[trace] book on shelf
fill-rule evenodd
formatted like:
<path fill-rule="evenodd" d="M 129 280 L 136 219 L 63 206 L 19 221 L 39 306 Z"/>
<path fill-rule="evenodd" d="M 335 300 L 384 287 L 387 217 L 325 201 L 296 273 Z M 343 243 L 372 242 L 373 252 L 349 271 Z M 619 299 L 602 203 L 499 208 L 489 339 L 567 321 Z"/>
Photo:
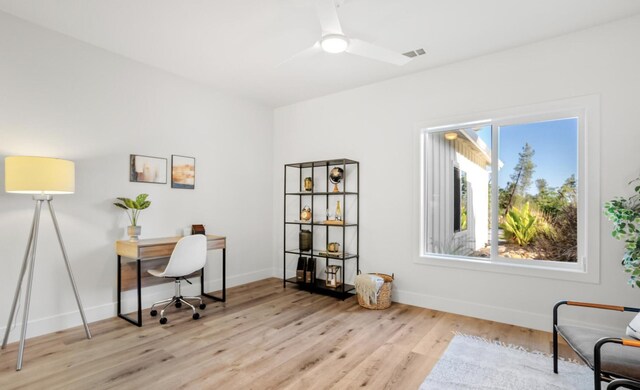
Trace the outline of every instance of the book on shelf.
<path fill-rule="evenodd" d="M 342 252 L 335 252 L 323 251 L 319 251 L 319 255 L 322 256 L 330 257 L 335 258 L 342 258 L 343 256 Z M 349 256 L 349 254 L 345 252 L 345 256 Z"/>

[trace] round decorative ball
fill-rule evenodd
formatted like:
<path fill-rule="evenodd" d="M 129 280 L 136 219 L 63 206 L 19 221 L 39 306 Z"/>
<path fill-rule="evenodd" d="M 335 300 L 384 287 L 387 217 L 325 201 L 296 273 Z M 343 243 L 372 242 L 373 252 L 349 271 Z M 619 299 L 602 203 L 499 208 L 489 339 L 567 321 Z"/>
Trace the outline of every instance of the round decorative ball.
<path fill-rule="evenodd" d="M 340 183 L 344 177 L 344 173 L 343 169 L 339 167 L 335 167 L 330 171 L 329 178 L 331 182 L 331 183 L 336 184 Z"/>

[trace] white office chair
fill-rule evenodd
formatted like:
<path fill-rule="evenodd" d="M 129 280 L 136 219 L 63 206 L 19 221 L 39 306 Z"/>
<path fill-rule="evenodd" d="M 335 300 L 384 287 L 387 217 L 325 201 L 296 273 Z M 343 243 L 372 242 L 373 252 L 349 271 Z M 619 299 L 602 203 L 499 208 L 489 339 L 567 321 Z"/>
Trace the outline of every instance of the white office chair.
<path fill-rule="evenodd" d="M 191 308 L 193 313 L 192 319 L 197 320 L 200 316 L 195 307 L 186 300 L 195 300 L 199 301 L 199 308 L 204 310 L 206 306 L 202 301 L 202 297 L 192 296 L 183 297 L 181 294 L 181 279 L 185 279 L 185 276 L 189 275 L 203 268 L 205 265 L 207 253 L 207 240 L 205 235 L 194 235 L 184 237 L 178 241 L 164 270 L 151 270 L 147 271 L 153 276 L 167 278 L 175 278 L 175 295 L 171 298 L 154 303 L 151 308 L 150 316 L 156 316 L 158 312 L 154 309 L 156 305 L 165 304 L 160 311 L 160 324 L 166 324 L 168 320 L 164 315 L 166 308 L 175 303 L 175 307 L 180 308 L 183 303 Z"/>

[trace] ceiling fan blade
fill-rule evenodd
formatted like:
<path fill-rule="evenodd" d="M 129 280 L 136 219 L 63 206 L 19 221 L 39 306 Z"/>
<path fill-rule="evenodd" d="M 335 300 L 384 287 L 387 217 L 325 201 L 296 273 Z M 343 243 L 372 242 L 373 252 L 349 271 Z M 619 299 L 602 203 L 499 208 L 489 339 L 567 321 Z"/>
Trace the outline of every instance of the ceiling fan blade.
<path fill-rule="evenodd" d="M 334 0 L 317 0 L 316 6 L 317 10 L 318 17 L 321 25 L 322 31 L 322 35 L 335 34 L 343 35 Z"/>
<path fill-rule="evenodd" d="M 294 60 L 307 58 L 312 56 L 322 51 L 319 40 L 312 46 L 296 54 L 282 62 L 275 67 L 279 67 L 289 62 Z"/>
<path fill-rule="evenodd" d="M 357 39 L 350 39 L 348 48 L 345 50 L 349 53 L 376 60 L 400 66 L 404 65 L 412 60 L 411 58 L 382 47 Z"/>

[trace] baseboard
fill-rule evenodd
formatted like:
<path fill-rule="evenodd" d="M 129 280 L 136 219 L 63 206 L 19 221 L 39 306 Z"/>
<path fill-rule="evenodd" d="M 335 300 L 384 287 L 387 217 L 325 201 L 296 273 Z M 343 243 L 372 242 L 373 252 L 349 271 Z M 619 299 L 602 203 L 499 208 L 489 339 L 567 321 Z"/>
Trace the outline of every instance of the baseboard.
<path fill-rule="evenodd" d="M 393 290 L 393 301 L 406 304 L 456 314 L 529 328 L 548 332 L 552 331 L 553 318 L 552 317 L 552 304 L 549 305 L 549 314 L 541 314 L 497 306 L 480 304 L 471 302 L 400 290 Z M 620 334 L 620 329 L 595 323 L 593 324 L 587 324 L 569 319 L 563 319 L 563 324 L 599 328 L 616 334 Z"/>
<path fill-rule="evenodd" d="M 402 290 L 393 289 L 393 301 L 400 303 L 461 315 L 528 328 L 544 331 L 551 332 L 553 323 L 552 308 L 553 302 L 549 306 L 549 314 L 542 314 L 491 305 L 480 304 L 472 302 Z M 608 331 L 614 334 L 620 334 L 620 328 L 605 325 L 598 323 L 588 323 L 572 320 L 568 318 L 563 318 L 563 323 L 569 325 L 592 327 Z M 283 269 L 275 266 L 271 274 L 275 278 L 282 278 Z M 296 272 L 288 269 L 287 272 Z"/>
<path fill-rule="evenodd" d="M 29 320 L 27 328 L 27 338 L 39 336 L 82 325 L 80 315 L 78 310 Z M 152 303 L 172 295 L 173 287 L 170 283 L 143 288 L 142 300 L 143 308 L 149 308 Z M 109 318 L 115 317 L 117 313 L 117 301 L 91 307 L 85 307 L 85 314 L 89 323 Z M 272 277 L 272 268 L 269 268 L 248 273 L 240 274 L 227 277 L 226 286 L 228 288 Z M 122 305 L 124 313 L 135 309 L 137 303 L 134 291 L 128 291 L 123 294 Z M 205 291 L 216 291 L 220 289 L 222 284 L 221 278 L 205 281 Z M 9 339 L 10 343 L 19 340 L 19 335 L 22 323 L 17 321 L 12 328 Z M 184 293 L 197 295 L 199 291 L 199 283 L 195 282 L 192 286 L 185 286 Z M 3 336 L 7 326 L 3 326 L 0 331 Z M 17 320 L 22 320 L 20 313 Z"/>

